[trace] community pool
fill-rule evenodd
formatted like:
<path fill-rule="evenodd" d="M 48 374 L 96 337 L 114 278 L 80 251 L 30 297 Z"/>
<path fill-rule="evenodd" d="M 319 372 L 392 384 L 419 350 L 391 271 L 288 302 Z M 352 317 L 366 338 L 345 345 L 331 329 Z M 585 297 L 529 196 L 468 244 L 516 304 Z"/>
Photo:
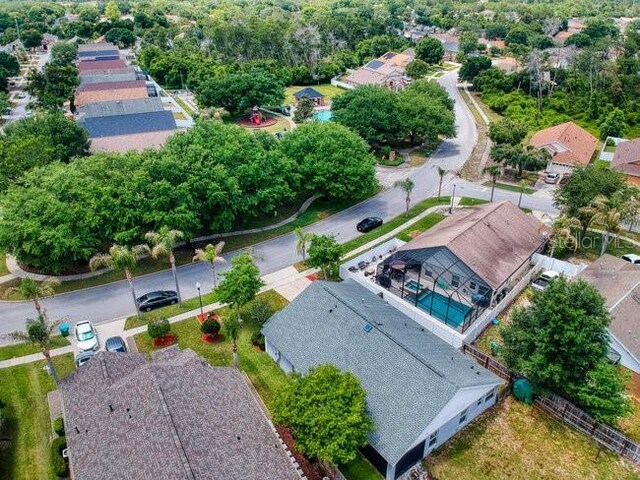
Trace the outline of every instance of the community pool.
<path fill-rule="evenodd" d="M 323 109 L 319 110 L 316 110 L 313 115 L 313 119 L 322 122 L 326 122 L 331 121 L 332 115 L 332 111 L 329 109 Z"/>
<path fill-rule="evenodd" d="M 430 291 L 419 297 L 417 305 L 418 307 L 447 324 L 456 328 L 462 325 L 466 316 L 471 309 L 471 307 L 460 303 L 436 292 Z"/>

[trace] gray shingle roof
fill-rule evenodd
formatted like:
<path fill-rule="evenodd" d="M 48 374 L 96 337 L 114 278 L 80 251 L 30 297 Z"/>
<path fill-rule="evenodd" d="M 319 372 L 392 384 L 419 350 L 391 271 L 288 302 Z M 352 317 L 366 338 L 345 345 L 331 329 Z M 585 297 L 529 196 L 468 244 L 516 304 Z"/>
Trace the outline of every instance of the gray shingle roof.
<path fill-rule="evenodd" d="M 94 480 L 109 478 L 157 480 L 164 479 L 274 479 L 293 480 L 299 478 L 250 391 L 245 379 L 239 371 L 229 368 L 211 367 L 191 351 L 169 350 L 149 361 L 143 355 L 101 352 L 69 377 L 62 386 L 65 423 L 72 473 L 76 480 Z"/>
<path fill-rule="evenodd" d="M 313 88 L 311 87 L 306 87 L 302 89 L 293 94 L 296 99 L 301 99 L 301 98 L 306 96 L 310 98 L 321 98 L 325 96 Z"/>
<path fill-rule="evenodd" d="M 80 117 L 84 119 L 89 118 L 104 117 L 118 115 L 122 115 L 163 111 L 164 109 L 160 96 L 147 98 L 88 103 L 78 108 Z"/>
<path fill-rule="evenodd" d="M 176 124 L 172 112 L 163 110 L 152 112 L 89 118 L 82 119 L 79 122 L 88 132 L 90 138 L 97 138 L 148 132 L 174 130 L 176 129 Z"/>
<path fill-rule="evenodd" d="M 390 462 L 395 464 L 423 431 L 461 388 L 500 384 L 501 380 L 466 357 L 460 352 L 397 310 L 356 282 L 350 280 L 342 283 L 314 282 L 283 310 L 275 315 L 262 329 L 267 340 L 302 373 L 319 364 L 331 363 L 343 370 L 352 372 L 359 378 L 367 393 L 368 408 L 378 428 L 369 438 L 371 445 Z M 367 333 L 365 325 L 372 325 Z"/>

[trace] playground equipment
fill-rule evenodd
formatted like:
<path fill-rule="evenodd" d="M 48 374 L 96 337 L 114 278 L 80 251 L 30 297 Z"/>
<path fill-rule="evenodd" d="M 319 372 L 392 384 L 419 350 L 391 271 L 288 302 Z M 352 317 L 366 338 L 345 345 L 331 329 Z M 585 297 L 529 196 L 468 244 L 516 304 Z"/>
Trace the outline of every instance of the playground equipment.
<path fill-rule="evenodd" d="M 260 111 L 258 106 L 257 105 L 252 108 L 252 109 L 250 117 L 250 122 L 255 125 L 261 125 L 263 121 L 263 117 L 261 112 Z"/>

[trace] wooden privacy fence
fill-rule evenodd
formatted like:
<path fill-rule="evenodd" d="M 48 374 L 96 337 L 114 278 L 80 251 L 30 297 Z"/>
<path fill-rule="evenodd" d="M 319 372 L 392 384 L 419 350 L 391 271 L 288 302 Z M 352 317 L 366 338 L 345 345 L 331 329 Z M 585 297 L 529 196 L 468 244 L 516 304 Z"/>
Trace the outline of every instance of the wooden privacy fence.
<path fill-rule="evenodd" d="M 545 411 L 555 418 L 584 433 L 604 447 L 640 465 L 640 446 L 617 430 L 594 419 L 588 414 L 562 397 L 552 394 L 545 396 L 535 396 L 534 405 Z M 462 347 L 462 351 L 488 370 L 511 383 L 520 376 L 490 356 L 470 345 L 465 343 Z"/>

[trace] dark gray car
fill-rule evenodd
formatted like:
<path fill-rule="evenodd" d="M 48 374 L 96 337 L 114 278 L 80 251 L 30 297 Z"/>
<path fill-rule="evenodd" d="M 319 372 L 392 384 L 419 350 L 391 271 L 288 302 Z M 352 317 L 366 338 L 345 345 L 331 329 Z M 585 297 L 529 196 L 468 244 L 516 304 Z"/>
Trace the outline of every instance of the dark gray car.
<path fill-rule="evenodd" d="M 176 291 L 152 291 L 136 299 L 136 301 L 139 310 L 147 312 L 157 308 L 178 303 L 178 297 Z"/>
<path fill-rule="evenodd" d="M 119 336 L 114 336 L 116 337 L 111 337 L 107 339 L 105 343 L 105 347 L 106 351 L 113 352 L 120 352 L 122 353 L 127 352 L 126 344 L 123 338 Z"/>

